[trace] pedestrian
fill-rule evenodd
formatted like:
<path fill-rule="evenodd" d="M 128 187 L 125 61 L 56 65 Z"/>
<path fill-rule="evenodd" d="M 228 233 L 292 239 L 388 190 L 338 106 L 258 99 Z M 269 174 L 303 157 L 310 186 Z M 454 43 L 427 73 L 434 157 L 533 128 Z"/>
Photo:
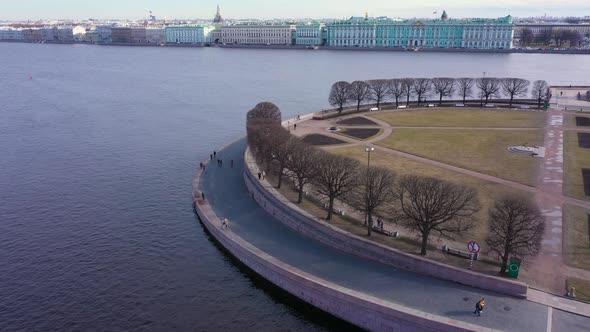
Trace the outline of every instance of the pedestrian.
<path fill-rule="evenodd" d="M 297 118 L 297 120 L 300 120 L 300 115 L 298 113 Z"/>
<path fill-rule="evenodd" d="M 295 122 L 294 126 L 294 130 L 296 130 L 297 124 Z"/>
<path fill-rule="evenodd" d="M 229 225 L 229 222 L 227 218 L 224 218 L 222 221 L 222 227 L 223 229 L 227 229 Z"/>
<path fill-rule="evenodd" d="M 262 177 L 262 173 L 260 172 L 258 172 L 258 178 L 260 181 Z"/>
<path fill-rule="evenodd" d="M 219 162 L 220 160 L 220 167 L 222 167 L 222 160 L 220 158 Z"/>
<path fill-rule="evenodd" d="M 265 179 L 265 175 L 266 175 L 265 171 L 262 171 L 262 179 Z"/>
<path fill-rule="evenodd" d="M 477 316 L 480 316 L 482 311 L 483 311 L 485 304 L 485 300 L 483 297 L 481 300 L 476 303 L 475 308 L 474 314 L 477 314 Z"/>
<path fill-rule="evenodd" d="M 201 171 L 203 168 L 203 164 L 204 163 L 200 162 L 200 167 Z"/>
<path fill-rule="evenodd" d="M 203 201 L 204 199 L 205 201 L 205 194 L 203 191 L 201 195 Z"/>
<path fill-rule="evenodd" d="M 213 154 L 210 154 L 210 160 L 213 160 Z"/>
<path fill-rule="evenodd" d="M 234 161 L 232 158 L 230 162 L 230 167 L 233 168 L 234 162 Z"/>
<path fill-rule="evenodd" d="M 378 226 L 382 232 L 383 230 L 383 221 L 381 217 L 378 217 L 377 221 L 378 225 Z"/>
<path fill-rule="evenodd" d="M 214 150 L 213 155 L 216 159 L 216 151 L 215 152 Z"/>

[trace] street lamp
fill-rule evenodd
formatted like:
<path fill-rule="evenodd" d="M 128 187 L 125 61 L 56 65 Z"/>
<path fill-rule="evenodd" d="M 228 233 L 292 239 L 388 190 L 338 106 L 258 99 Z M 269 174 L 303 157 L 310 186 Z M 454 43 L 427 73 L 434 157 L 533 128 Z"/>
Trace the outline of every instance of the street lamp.
<path fill-rule="evenodd" d="M 368 154 L 368 158 L 367 167 L 371 166 L 370 165 L 370 158 L 371 152 L 373 152 L 375 150 L 374 147 L 365 147 L 365 152 L 369 153 Z"/>

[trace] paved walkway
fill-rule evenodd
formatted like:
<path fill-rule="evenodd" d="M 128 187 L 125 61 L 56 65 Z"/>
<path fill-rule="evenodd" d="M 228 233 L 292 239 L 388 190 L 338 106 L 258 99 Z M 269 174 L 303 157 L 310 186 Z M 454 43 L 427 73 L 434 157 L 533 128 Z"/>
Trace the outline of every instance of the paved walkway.
<path fill-rule="evenodd" d="M 586 327 L 590 325 L 590 318 L 578 316 L 529 301 L 477 289 L 397 269 L 389 266 L 366 260 L 332 249 L 300 235 L 268 215 L 249 195 L 242 178 L 245 139 L 230 145 L 217 154 L 226 161 L 232 159 L 236 161 L 234 167 L 229 169 L 227 161 L 221 169 L 210 163 L 202 176 L 201 187 L 217 215 L 222 218 L 227 217 L 230 221 L 230 230 L 260 249 L 292 266 L 342 286 L 415 309 L 495 329 L 510 331 L 550 331 L 553 327 L 566 328 L 570 331 L 587 331 Z M 485 297 L 487 305 L 484 313 L 480 318 L 472 314 L 475 301 L 481 297 Z"/>

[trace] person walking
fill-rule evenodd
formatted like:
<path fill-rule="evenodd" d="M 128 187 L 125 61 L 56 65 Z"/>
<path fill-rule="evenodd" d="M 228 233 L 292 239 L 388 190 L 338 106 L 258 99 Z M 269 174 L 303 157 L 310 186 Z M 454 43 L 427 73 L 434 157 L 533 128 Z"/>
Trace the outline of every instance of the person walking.
<path fill-rule="evenodd" d="M 294 126 L 294 130 L 296 130 L 297 124 L 295 122 Z"/>
<path fill-rule="evenodd" d="M 266 175 L 265 171 L 262 171 L 262 179 L 265 179 L 265 175 Z"/>
<path fill-rule="evenodd" d="M 210 154 L 210 160 L 213 160 L 213 154 Z"/>
<path fill-rule="evenodd" d="M 260 181 L 262 177 L 262 173 L 260 172 L 258 172 L 258 178 Z"/>
<path fill-rule="evenodd" d="M 474 315 L 477 314 L 477 316 L 480 316 L 482 311 L 483 311 L 485 304 L 485 300 L 483 297 L 481 300 L 476 303 L 475 308 Z"/>
<path fill-rule="evenodd" d="M 220 158 L 219 162 L 220 160 L 220 166 L 221 168 L 223 163 L 221 159 Z"/>
<path fill-rule="evenodd" d="M 234 161 L 232 158 L 230 162 L 230 167 L 233 168 L 234 162 Z"/>
<path fill-rule="evenodd" d="M 215 159 L 216 157 L 216 151 L 213 151 L 213 155 Z"/>

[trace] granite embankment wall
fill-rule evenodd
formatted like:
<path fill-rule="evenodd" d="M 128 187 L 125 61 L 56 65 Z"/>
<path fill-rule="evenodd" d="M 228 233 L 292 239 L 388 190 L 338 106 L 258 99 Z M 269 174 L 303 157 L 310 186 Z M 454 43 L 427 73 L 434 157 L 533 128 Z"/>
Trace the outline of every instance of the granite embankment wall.
<path fill-rule="evenodd" d="M 206 200 L 202 200 L 199 185 L 201 170 L 193 178 L 193 199 L 194 209 L 202 223 L 213 237 L 237 259 L 261 276 L 296 297 L 322 310 L 353 324 L 365 329 L 377 331 L 493 331 L 478 326 L 440 316 L 430 314 L 412 309 L 339 286 L 328 281 L 314 276 L 291 266 L 258 249 L 231 231 L 231 224 L 229 229 L 222 229 L 220 220 Z"/>
<path fill-rule="evenodd" d="M 400 268 L 455 282 L 522 298 L 527 298 L 528 284 L 458 268 L 406 253 L 362 238 L 340 229 L 308 213 L 286 199 L 273 187 L 265 181 L 261 181 L 254 175 L 258 173 L 258 166 L 247 149 L 244 157 L 246 166 L 244 173 L 244 178 L 248 189 L 253 197 L 267 212 L 286 225 L 310 238 L 329 246 L 348 253 Z"/>

